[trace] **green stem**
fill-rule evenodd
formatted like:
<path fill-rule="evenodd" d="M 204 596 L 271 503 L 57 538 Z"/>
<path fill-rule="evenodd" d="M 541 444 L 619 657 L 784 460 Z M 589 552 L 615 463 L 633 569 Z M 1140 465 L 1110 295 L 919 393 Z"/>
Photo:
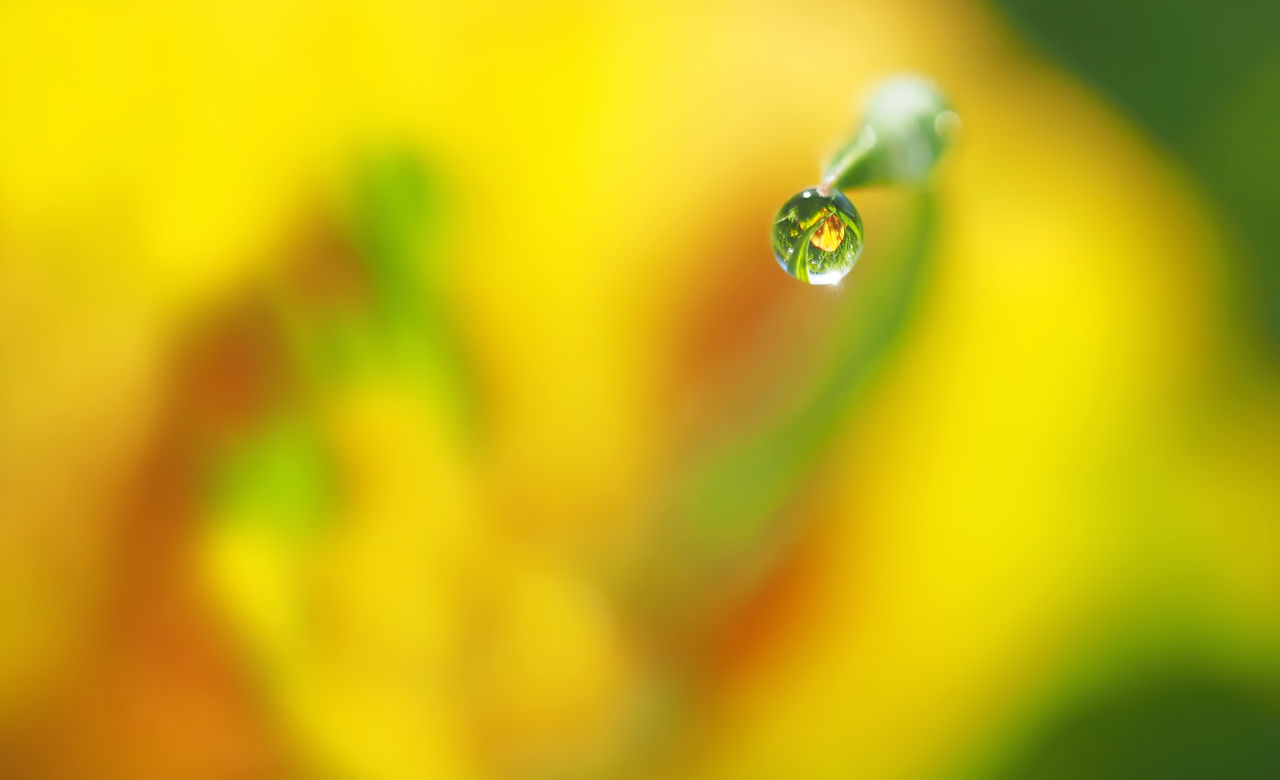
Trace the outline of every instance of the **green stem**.
<path fill-rule="evenodd" d="M 856 188 L 870 183 L 876 149 L 876 136 L 865 124 L 854 137 L 836 153 L 831 162 L 824 171 L 821 182 L 818 187 L 819 194 L 828 197 L 833 189 L 843 190 Z"/>
<path fill-rule="evenodd" d="M 880 183 L 918 185 L 924 183 L 959 125 L 958 117 L 932 85 L 922 79 L 904 77 L 888 81 L 872 95 L 864 121 L 852 138 L 840 148 L 824 171 L 819 188 L 820 194 L 827 195 L 834 189 L 846 190 Z"/>
<path fill-rule="evenodd" d="M 858 305 L 849 305 L 837 326 L 831 367 L 806 390 L 797 394 L 784 412 L 743 439 L 724 442 L 715 451 L 687 467 L 687 475 L 658 507 L 678 541 L 664 546 L 667 553 L 678 553 L 678 560 L 670 557 L 662 564 L 670 576 L 682 583 L 724 573 L 745 556 L 749 560 L 778 529 L 776 522 L 788 501 L 795 495 L 810 469 L 841 430 L 905 329 L 924 282 L 933 241 L 937 210 L 932 197 L 922 192 L 916 201 L 915 216 L 901 243 L 860 286 Z M 676 586 L 676 592 L 689 594 L 685 586 Z"/>

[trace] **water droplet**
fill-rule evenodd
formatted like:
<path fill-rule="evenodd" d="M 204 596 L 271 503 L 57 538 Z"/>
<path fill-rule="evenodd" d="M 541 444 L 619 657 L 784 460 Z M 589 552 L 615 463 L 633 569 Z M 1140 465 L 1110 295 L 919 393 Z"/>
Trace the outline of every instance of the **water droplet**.
<path fill-rule="evenodd" d="M 855 265 L 863 247 L 863 228 L 860 216 L 848 198 L 837 190 L 825 195 L 815 188 L 810 188 L 791 198 L 779 211 L 773 228 L 772 243 L 775 256 L 780 266 L 795 278 L 813 285 L 829 285 L 838 283 Z"/>

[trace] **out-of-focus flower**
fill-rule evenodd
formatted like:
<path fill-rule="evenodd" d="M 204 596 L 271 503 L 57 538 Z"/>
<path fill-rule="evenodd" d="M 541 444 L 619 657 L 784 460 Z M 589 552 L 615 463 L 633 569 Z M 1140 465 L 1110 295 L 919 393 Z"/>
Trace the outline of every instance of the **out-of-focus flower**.
<path fill-rule="evenodd" d="M 1213 284 L 1226 250 L 1203 200 L 1114 112 L 1016 46 L 982 8 L 933 2 L 785 5 L 282 3 L 109 4 L 16 2 L 0 10 L 0 624 L 0 759 L 26 776 L 538 777 L 647 775 L 680 777 L 949 776 L 1010 749 L 1064 690 L 1156 664 L 1191 664 L 1269 680 L 1280 636 L 1280 531 L 1274 522 L 1280 419 L 1268 379 L 1246 363 Z M 937 184 L 927 237 L 905 195 L 860 193 L 867 245 L 856 270 L 835 292 L 797 286 L 771 266 L 768 223 L 781 198 L 815 182 L 815 153 L 850 120 L 829 106 L 902 69 L 933 74 L 965 118 L 965 130 Z"/>

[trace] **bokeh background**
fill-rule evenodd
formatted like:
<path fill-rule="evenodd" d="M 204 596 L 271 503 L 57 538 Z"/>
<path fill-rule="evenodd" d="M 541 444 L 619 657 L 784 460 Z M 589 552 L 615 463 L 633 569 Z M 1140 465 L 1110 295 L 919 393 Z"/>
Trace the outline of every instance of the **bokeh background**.
<path fill-rule="evenodd" d="M 1280 167 L 1280 13 L 1274 3 L 1130 0 L 690 2 L 10 2 L 0 3 L 0 776 L 7 778 L 1274 778 L 1280 775 L 1280 260 L 1272 235 Z M 856 123 L 859 101 L 881 77 L 923 73 L 949 94 L 965 125 L 928 192 L 855 191 L 868 236 L 860 264 L 838 289 L 805 288 L 775 267 L 767 234 L 776 207 L 817 178 L 821 160 Z"/>

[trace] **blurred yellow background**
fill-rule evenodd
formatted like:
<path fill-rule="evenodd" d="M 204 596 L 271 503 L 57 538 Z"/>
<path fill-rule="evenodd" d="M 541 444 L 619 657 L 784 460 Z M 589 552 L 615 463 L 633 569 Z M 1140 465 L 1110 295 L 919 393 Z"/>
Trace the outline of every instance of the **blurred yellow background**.
<path fill-rule="evenodd" d="M 1234 240 L 1212 198 L 1117 108 L 1039 55 L 988 6 L 937 1 L 760 3 L 44 2 L 0 5 L 0 776 L 20 778 L 726 778 L 1155 777 L 1042 755 L 1059 713 L 1151 680 L 1198 681 L 1176 729 L 1139 717 L 1135 749 L 1159 752 L 1197 730 L 1196 713 L 1258 738 L 1199 758 L 1213 765 L 1280 734 L 1280 408 L 1274 360 L 1233 310 L 1228 278 Z M 783 200 L 816 180 L 821 158 L 853 126 L 860 99 L 880 78 L 909 70 L 936 80 L 965 122 L 922 210 L 911 192 L 853 192 L 868 234 L 860 264 L 838 289 L 806 288 L 777 271 L 768 246 L 768 222 Z M 904 315 L 877 349 L 858 346 L 894 305 L 894 270 L 925 260 Z M 1187 777 L 1265 777 L 1278 759 L 1264 748 L 1221 771 Z M 808 409 L 832 410 L 820 436 L 785 438 Z M 858 382 L 823 379 L 843 359 L 859 360 Z M 761 473 L 714 464 L 760 450 Z"/>

